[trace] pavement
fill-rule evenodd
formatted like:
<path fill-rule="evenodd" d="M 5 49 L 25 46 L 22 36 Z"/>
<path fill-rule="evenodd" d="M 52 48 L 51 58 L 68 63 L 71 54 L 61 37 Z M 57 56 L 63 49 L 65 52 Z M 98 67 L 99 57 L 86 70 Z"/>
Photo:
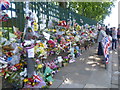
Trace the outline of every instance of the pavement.
<path fill-rule="evenodd" d="M 80 57 L 76 59 L 76 62 L 68 64 L 68 65 L 62 68 L 61 69 L 54 77 L 54 81 L 55 80 L 51 86 L 49 87 L 52 88 L 118 88 L 118 77 L 120 74 L 119 70 L 118 69 L 119 64 L 118 59 L 118 51 L 110 51 L 110 55 L 109 64 L 107 64 L 107 69 L 105 69 L 105 65 L 101 63 L 101 60 L 104 58 L 101 56 L 99 56 L 95 53 L 97 53 L 97 44 L 96 44 L 88 50 L 84 51 L 84 52 Z"/>

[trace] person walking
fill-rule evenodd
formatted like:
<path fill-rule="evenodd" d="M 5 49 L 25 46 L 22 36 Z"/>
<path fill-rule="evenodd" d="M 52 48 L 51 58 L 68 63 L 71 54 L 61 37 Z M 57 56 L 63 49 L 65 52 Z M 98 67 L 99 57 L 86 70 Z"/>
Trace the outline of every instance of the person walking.
<path fill-rule="evenodd" d="M 104 55 L 102 46 L 102 42 L 103 38 L 107 36 L 106 32 L 105 31 L 105 27 L 101 27 L 98 37 L 98 45 L 99 43 L 98 48 L 98 53 L 96 54 L 100 55 Z"/>
<path fill-rule="evenodd" d="M 117 29 L 114 27 L 113 26 L 112 33 L 112 50 L 115 50 L 116 52 L 117 44 Z"/>

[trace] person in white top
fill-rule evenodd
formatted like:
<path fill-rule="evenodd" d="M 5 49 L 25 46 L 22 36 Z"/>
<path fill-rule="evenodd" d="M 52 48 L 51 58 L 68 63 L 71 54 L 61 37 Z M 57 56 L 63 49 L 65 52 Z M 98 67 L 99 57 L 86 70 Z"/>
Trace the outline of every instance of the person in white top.
<path fill-rule="evenodd" d="M 102 42 L 103 38 L 107 36 L 106 32 L 105 31 L 105 27 L 101 27 L 98 37 L 98 44 L 99 42 L 98 49 L 98 53 L 96 54 L 101 55 L 105 55 L 103 53 Z"/>
<path fill-rule="evenodd" d="M 114 27 L 113 26 L 112 33 L 112 50 L 116 50 L 117 46 L 117 29 Z"/>

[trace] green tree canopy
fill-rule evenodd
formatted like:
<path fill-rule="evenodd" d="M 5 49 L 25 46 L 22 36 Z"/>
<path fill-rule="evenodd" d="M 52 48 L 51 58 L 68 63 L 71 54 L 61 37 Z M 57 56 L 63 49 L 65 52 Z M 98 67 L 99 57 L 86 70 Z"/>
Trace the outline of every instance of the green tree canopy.
<path fill-rule="evenodd" d="M 114 6 L 114 2 L 71 2 L 67 3 L 70 4 L 68 6 L 70 7 L 67 7 L 79 14 L 87 17 L 97 21 L 103 21 L 104 20 L 106 16 L 110 15 L 112 7 Z"/>
<path fill-rule="evenodd" d="M 59 2 L 59 5 L 64 8 L 69 8 L 73 11 L 79 14 L 87 17 L 97 21 L 102 21 L 106 18 L 105 17 L 110 15 L 112 7 L 114 6 L 114 1 L 112 2 L 67 2 L 67 5 L 66 2 Z"/>

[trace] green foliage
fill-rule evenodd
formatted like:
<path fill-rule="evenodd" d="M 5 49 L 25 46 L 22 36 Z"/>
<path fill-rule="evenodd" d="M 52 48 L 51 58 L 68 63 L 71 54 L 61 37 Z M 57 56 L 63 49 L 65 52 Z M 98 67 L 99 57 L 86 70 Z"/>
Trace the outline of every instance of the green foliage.
<path fill-rule="evenodd" d="M 106 16 L 110 15 L 111 11 L 111 9 L 114 5 L 114 2 L 70 2 L 69 4 L 69 8 L 74 11 L 77 12 L 78 12 L 78 14 L 82 15 L 97 21 L 101 21 L 102 20 L 103 21 L 104 20 Z"/>

